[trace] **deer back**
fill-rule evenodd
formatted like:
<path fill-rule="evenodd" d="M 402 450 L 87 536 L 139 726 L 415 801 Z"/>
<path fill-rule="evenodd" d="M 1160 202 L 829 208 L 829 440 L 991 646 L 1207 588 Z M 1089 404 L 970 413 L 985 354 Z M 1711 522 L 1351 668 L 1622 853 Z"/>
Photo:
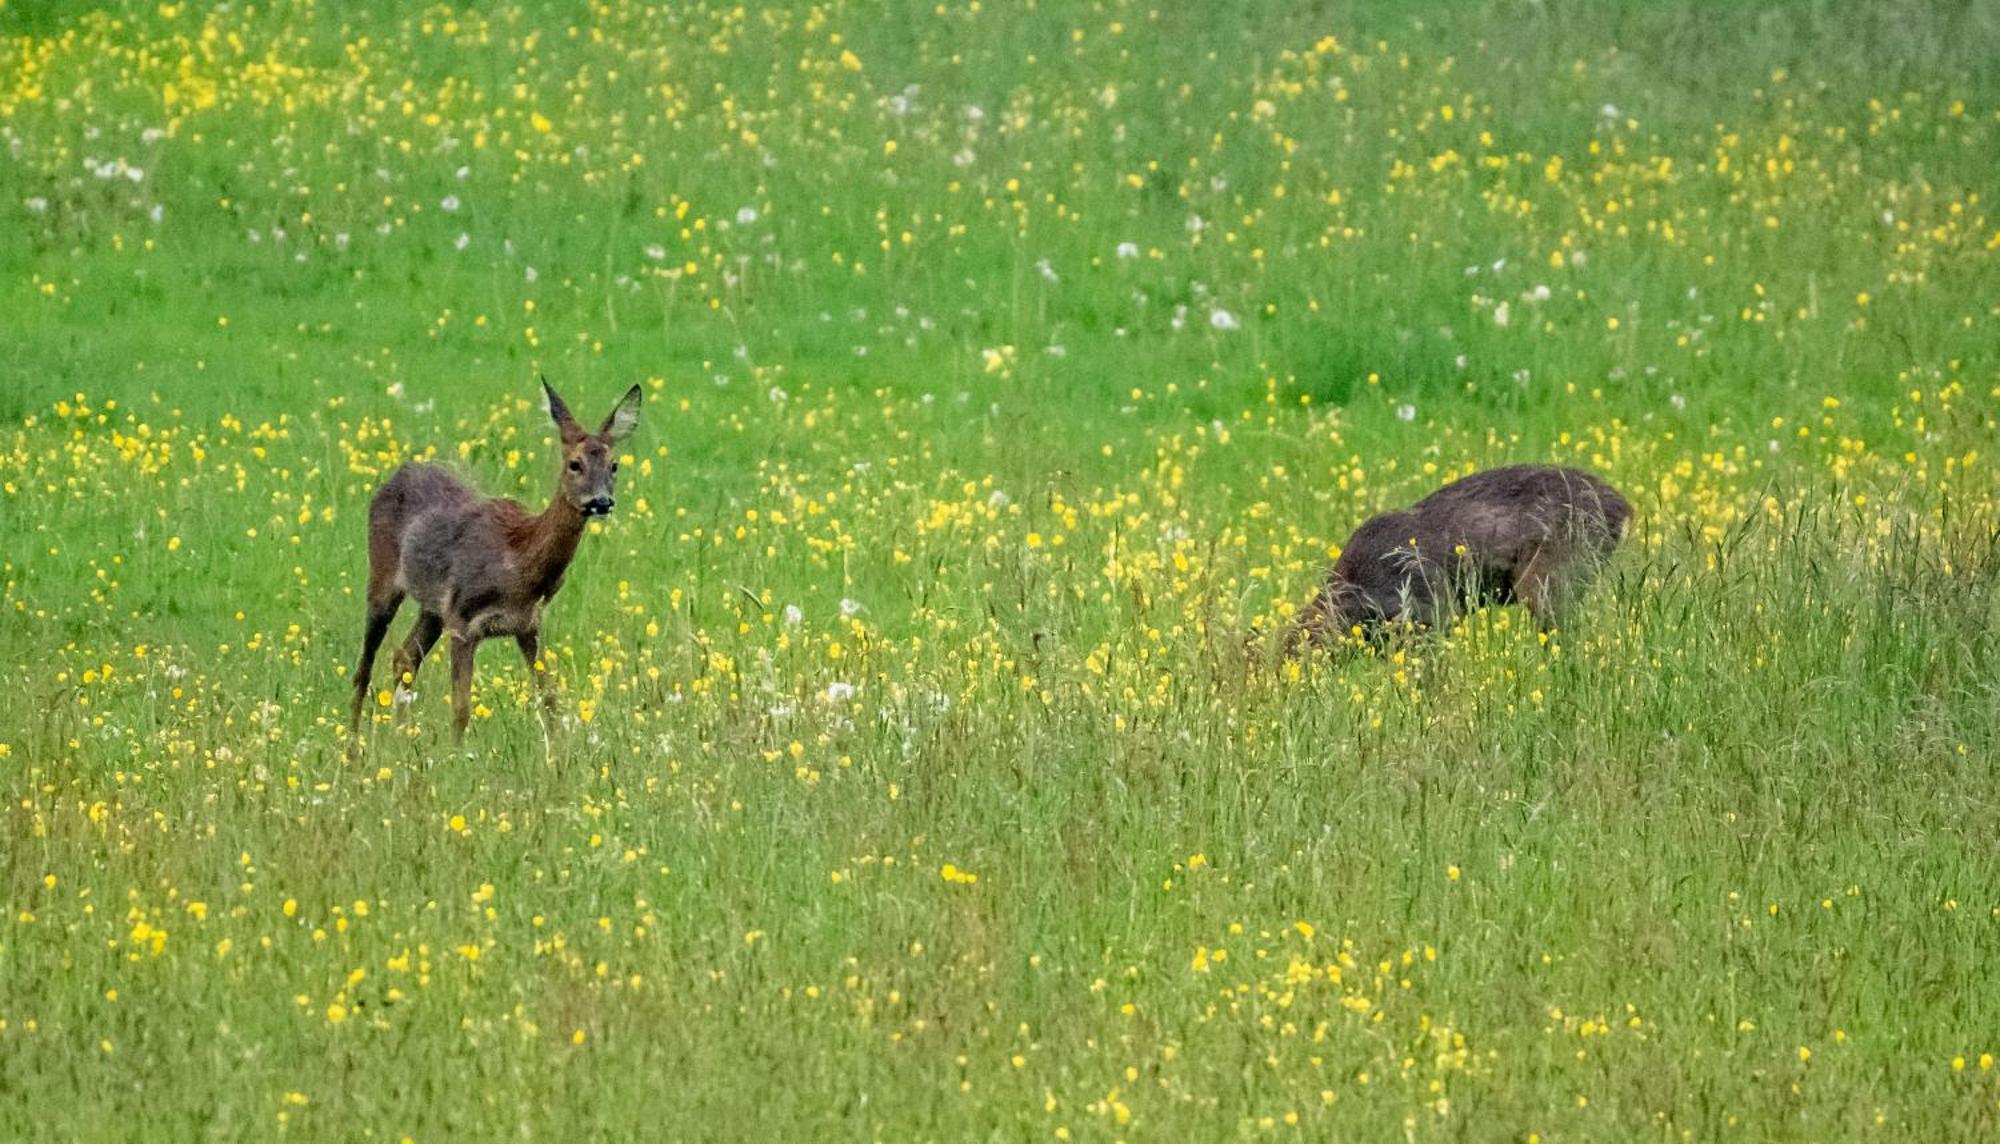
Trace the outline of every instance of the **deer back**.
<path fill-rule="evenodd" d="M 1579 470 L 1547 466 L 1513 466 L 1474 473 L 1429 495 L 1412 509 L 1448 552 L 1462 547 L 1475 566 L 1514 569 L 1552 543 L 1574 546 L 1580 551 L 1607 550 L 1621 538 L 1631 512 L 1626 500 L 1599 477 Z"/>

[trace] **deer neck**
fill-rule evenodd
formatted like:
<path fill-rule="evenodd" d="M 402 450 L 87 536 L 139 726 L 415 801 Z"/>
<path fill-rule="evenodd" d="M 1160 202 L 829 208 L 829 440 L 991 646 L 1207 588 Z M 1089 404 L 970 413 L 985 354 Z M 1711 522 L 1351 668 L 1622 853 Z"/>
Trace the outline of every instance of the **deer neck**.
<path fill-rule="evenodd" d="M 585 515 L 558 492 L 544 511 L 529 520 L 519 547 L 524 575 L 533 590 L 541 596 L 551 593 L 572 561 L 585 529 Z"/>

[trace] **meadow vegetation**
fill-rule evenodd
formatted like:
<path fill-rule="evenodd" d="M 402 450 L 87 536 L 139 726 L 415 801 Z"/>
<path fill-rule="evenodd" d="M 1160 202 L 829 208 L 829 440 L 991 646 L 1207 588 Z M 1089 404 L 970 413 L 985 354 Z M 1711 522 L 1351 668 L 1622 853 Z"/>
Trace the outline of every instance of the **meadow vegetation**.
<path fill-rule="evenodd" d="M 2000 728 L 2000 186 L 2000 11 L 1980 3 L 1011 4 L 990 0 L 809 6 L 129 2 L 92 7 L 0 2 L 0 1117 L 0 1136 L 962 1138 L 1991 1139 L 2000 1129 Z M 346 681 L 361 639 L 367 496 L 401 462 L 430 457 L 538 507 L 555 483 L 538 373 L 590 412 L 645 387 L 613 518 L 593 525 L 542 633 L 562 712 L 545 736 L 519 657 L 487 646 L 465 749 L 452 749 L 443 655 L 400 704 L 384 677 L 360 756 L 347 758 Z M 1481 610 L 1429 638 L 1277 667 L 1245 653 L 1302 605 L 1353 526 L 1477 468 L 1526 460 L 1594 469 L 1632 499 L 1634 532 L 1583 608 L 1553 634 L 1513 607 Z"/>

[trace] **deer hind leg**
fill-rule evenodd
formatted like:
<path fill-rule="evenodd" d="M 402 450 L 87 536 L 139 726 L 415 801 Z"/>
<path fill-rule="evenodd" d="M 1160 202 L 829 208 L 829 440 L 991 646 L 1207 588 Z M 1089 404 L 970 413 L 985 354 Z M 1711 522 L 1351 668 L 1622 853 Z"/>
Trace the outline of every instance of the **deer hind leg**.
<path fill-rule="evenodd" d="M 394 683 L 399 687 L 413 684 L 424 660 L 442 633 L 444 626 L 443 618 L 436 613 L 425 611 L 419 615 L 416 623 L 394 658 Z"/>
<path fill-rule="evenodd" d="M 354 689 L 351 716 L 351 732 L 358 735 L 368 695 L 373 664 L 390 625 L 403 599 L 403 592 L 391 590 L 381 594 L 370 592 L 363 647 L 353 679 Z"/>
<path fill-rule="evenodd" d="M 466 742 L 466 724 L 472 721 L 472 650 L 478 647 L 478 640 L 466 632 L 452 632 L 452 743 Z"/>

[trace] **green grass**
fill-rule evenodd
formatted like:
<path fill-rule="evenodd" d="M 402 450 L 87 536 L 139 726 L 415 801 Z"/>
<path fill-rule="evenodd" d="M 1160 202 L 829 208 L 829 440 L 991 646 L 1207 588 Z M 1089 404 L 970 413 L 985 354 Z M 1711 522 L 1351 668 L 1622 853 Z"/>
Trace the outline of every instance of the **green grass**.
<path fill-rule="evenodd" d="M 1990 1138 L 2000 1126 L 2000 486 L 2000 228 L 1990 201 L 2000 157 L 2000 21 L 1985 4 L 1142 6 L 1123 3 L 779 9 L 505 6 L 483 16 L 394 4 L 132 5 L 100 11 L 0 2 L 0 654 L 0 829 L 0 1136 L 931 1138 Z M 429 454 L 532 504 L 553 484 L 540 372 L 592 419 L 637 380 L 649 398 L 612 522 L 592 530 L 544 630 L 564 713 L 546 740 L 512 648 L 485 648 L 466 748 L 454 751 L 438 661 L 349 759 L 344 710 L 361 623 L 367 495 L 397 463 Z M 1531 459 L 1592 467 L 1633 499 L 1636 531 L 1578 617 L 1547 642 L 1512 608 L 1376 653 L 1282 669 L 1250 662 L 1245 639 L 1282 624 L 1359 521 L 1478 467 Z"/>

